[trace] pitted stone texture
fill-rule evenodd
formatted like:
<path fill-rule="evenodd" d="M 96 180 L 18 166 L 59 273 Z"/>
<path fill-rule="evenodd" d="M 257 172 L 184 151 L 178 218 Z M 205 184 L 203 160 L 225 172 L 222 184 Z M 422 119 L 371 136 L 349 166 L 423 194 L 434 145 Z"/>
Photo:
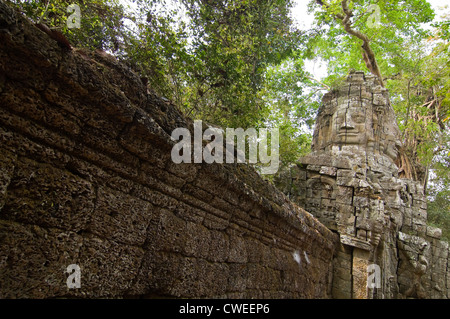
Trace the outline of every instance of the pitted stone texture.
<path fill-rule="evenodd" d="M 311 154 L 300 159 L 298 164 L 281 174 L 276 183 L 290 198 L 315 216 L 325 225 L 339 234 L 343 247 L 336 257 L 332 295 L 337 298 L 448 298 L 449 276 L 447 269 L 448 259 L 448 245 L 440 240 L 441 230 L 427 225 L 426 199 L 423 188 L 418 182 L 399 178 L 399 170 L 395 163 L 399 152 L 400 136 L 393 110 L 389 103 L 388 92 L 371 76 L 367 76 L 362 72 L 354 72 L 341 87 L 325 95 L 317 117 Z M 367 290 L 362 283 L 368 278 L 363 268 L 372 264 L 378 265 L 383 273 L 379 288 Z M 350 272 L 343 265 L 352 268 Z"/>
<path fill-rule="evenodd" d="M 171 133 L 177 126 L 192 129 L 193 121 L 184 117 L 174 104 L 149 92 L 137 75 L 107 54 L 80 50 L 64 51 L 50 38 L 0 0 L 0 298 L 120 298 L 124 297 L 223 298 L 326 298 L 331 296 L 332 263 L 337 237 L 314 217 L 293 203 L 272 185 L 266 182 L 252 169 L 245 165 L 173 164 L 170 155 L 172 146 Z M 66 284 L 69 274 L 65 271 L 70 264 L 78 264 L 81 270 L 81 288 L 69 289 Z M 296 251 L 301 259 L 300 264 L 293 256 Z"/>

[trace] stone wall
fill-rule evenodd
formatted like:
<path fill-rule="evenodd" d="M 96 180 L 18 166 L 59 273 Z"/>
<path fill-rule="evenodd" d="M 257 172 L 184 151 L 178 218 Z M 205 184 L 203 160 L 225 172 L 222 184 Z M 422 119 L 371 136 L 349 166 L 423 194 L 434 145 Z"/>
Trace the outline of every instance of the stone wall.
<path fill-rule="evenodd" d="M 343 85 L 324 96 L 318 115 L 313 140 L 312 153 L 300 159 L 298 163 L 282 174 L 277 183 L 290 198 L 315 216 L 330 229 L 339 234 L 341 244 L 334 261 L 333 298 L 448 298 L 450 291 L 450 275 L 448 271 L 449 244 L 440 240 L 441 230 L 427 225 L 427 206 L 423 187 L 417 182 L 399 177 L 400 169 L 395 165 L 401 145 L 399 132 L 387 90 L 381 86 L 375 77 L 359 72 L 351 73 Z"/>
<path fill-rule="evenodd" d="M 264 181 L 251 169 L 244 165 L 192 164 L 173 164 L 169 153 L 174 143 L 169 137 L 175 127 L 192 127 L 192 121 L 184 117 L 170 102 L 149 92 L 138 76 L 104 52 L 90 52 L 60 47 L 57 42 L 0 1 L 0 298 L 107 297 L 139 297 L 320 298 L 331 297 L 332 262 L 337 236 L 308 213 L 289 201 L 286 196 Z M 81 269 L 81 288 L 69 289 L 65 283 L 69 275 L 66 271 L 69 264 L 77 264 Z"/>

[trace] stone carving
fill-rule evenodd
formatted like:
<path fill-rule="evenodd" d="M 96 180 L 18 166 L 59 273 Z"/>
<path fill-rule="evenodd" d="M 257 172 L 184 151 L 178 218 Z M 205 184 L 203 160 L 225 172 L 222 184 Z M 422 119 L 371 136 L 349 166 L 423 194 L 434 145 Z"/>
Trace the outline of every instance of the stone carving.
<path fill-rule="evenodd" d="M 342 87 L 324 95 L 323 103 L 319 113 L 313 139 L 312 151 L 332 151 L 341 150 L 354 151 L 358 146 L 359 152 L 364 151 L 384 154 L 395 161 L 400 143 L 400 133 L 396 125 L 390 125 L 396 121 L 393 111 L 389 106 L 389 99 L 387 90 L 381 86 L 376 78 L 372 76 L 364 76 L 364 72 L 355 72 L 349 76 L 346 83 Z"/>
<path fill-rule="evenodd" d="M 324 95 L 318 114 L 313 138 L 312 153 L 300 159 L 298 164 L 292 167 L 286 175 L 282 174 L 276 182 L 291 198 L 320 220 L 326 226 L 339 234 L 343 250 L 336 256 L 333 289 L 335 297 L 360 298 L 426 298 L 438 291 L 437 297 L 448 297 L 448 291 L 441 287 L 433 290 L 430 284 L 422 284 L 431 280 L 430 267 L 434 257 L 430 248 L 440 242 L 438 236 L 430 238 L 429 234 L 436 234 L 426 224 L 426 201 L 422 185 L 411 180 L 399 178 L 399 169 L 395 164 L 401 147 L 400 134 L 387 91 L 374 76 L 353 71 L 342 86 Z M 365 286 L 366 267 L 371 264 L 378 264 L 384 273 L 379 288 L 369 291 Z M 446 279 L 446 261 L 440 260 L 439 274 Z M 438 286 L 435 279 L 434 287 Z"/>
<path fill-rule="evenodd" d="M 312 153 L 300 161 L 307 172 L 305 177 L 306 195 L 304 199 L 305 209 L 311 212 L 330 228 L 339 232 L 342 240 L 349 245 L 372 251 L 379 243 L 382 231 L 389 222 L 389 217 L 385 210 L 385 206 L 381 198 L 387 195 L 386 191 L 395 186 L 394 180 L 398 177 L 397 168 L 393 161 L 397 156 L 400 136 L 399 129 L 389 124 L 395 120 L 393 112 L 389 106 L 389 99 L 386 89 L 382 88 L 374 77 L 369 76 L 365 78 L 363 72 L 355 72 L 349 76 L 346 83 L 338 89 L 325 95 L 319 112 L 313 140 Z"/>
<path fill-rule="evenodd" d="M 394 163 L 399 148 L 399 135 L 387 92 L 373 77 L 354 71 L 343 86 L 325 96 L 318 116 L 312 153 L 305 157 L 277 182 L 290 198 L 312 214 L 295 205 L 250 169 L 224 165 L 175 165 L 170 160 L 170 131 L 192 122 L 177 111 L 175 106 L 147 91 L 139 77 L 120 64 L 98 53 L 65 50 L 0 0 L 0 56 L 0 163 L 0 298 L 122 297 L 229 298 L 441 298 L 449 298 L 449 244 L 440 240 L 441 230 L 427 225 L 426 202 L 422 186 L 411 180 L 399 178 L 398 168 Z M 65 270 L 72 263 L 81 264 L 81 289 L 67 290 Z M 372 288 L 367 287 L 368 268 L 381 270 Z"/>
<path fill-rule="evenodd" d="M 410 273 L 408 277 L 412 280 L 408 288 L 404 291 L 405 297 L 410 298 L 419 298 L 423 299 L 427 296 L 424 286 L 423 288 L 422 278 L 426 273 L 429 267 L 429 261 L 431 258 L 430 243 L 423 238 L 406 234 L 400 232 L 398 243 L 400 251 L 404 256 L 404 260 L 407 265 L 402 265 L 403 271 L 409 271 Z"/>

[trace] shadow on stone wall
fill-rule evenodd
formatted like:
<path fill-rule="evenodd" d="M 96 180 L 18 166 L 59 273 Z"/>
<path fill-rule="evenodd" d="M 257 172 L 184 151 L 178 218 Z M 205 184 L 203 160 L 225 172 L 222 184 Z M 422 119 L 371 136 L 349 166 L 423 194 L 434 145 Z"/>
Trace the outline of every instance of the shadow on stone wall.
<path fill-rule="evenodd" d="M 332 262 L 337 236 L 245 165 L 191 164 L 174 164 L 169 156 L 173 143 L 169 136 L 176 127 L 192 127 L 192 121 L 186 118 L 169 102 L 149 92 L 138 76 L 106 53 L 63 48 L 45 33 L 0 1 L 0 298 L 108 297 L 253 298 L 326 298 L 331 296 Z M 74 269 L 70 275 L 66 272 L 69 265 Z"/>

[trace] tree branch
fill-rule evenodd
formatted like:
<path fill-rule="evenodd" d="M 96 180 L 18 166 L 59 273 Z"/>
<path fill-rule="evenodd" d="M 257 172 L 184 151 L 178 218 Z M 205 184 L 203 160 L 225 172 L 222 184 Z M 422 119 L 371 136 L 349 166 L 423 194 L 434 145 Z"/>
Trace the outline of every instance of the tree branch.
<path fill-rule="evenodd" d="M 333 15 L 338 19 L 341 20 L 345 31 L 349 34 L 363 41 L 362 50 L 363 50 L 362 54 L 364 62 L 371 73 L 378 77 L 382 86 L 384 87 L 384 82 L 377 62 L 373 51 L 370 46 L 370 39 L 364 34 L 359 31 L 352 28 L 352 23 L 350 19 L 354 16 L 353 12 L 348 7 L 348 0 L 342 0 L 341 4 L 344 15 L 337 13 Z M 329 8 L 329 5 L 319 0 L 316 0 L 316 4 L 317 3 Z"/>
<path fill-rule="evenodd" d="M 316 78 L 311 77 L 306 75 L 305 77 L 309 79 L 318 83 L 328 90 L 330 90 L 330 87 L 324 83 L 315 79 Z"/>
<path fill-rule="evenodd" d="M 363 41 L 362 50 L 363 48 L 363 59 L 366 65 L 370 72 L 378 77 L 382 85 L 384 88 L 384 84 L 378 64 L 376 60 L 375 55 L 370 46 L 370 39 L 364 34 L 359 31 L 352 29 L 350 19 L 353 15 L 352 11 L 348 7 L 347 0 L 342 0 L 342 8 L 345 14 L 344 19 L 341 19 L 344 26 L 345 31 L 350 34 L 358 38 Z"/>

